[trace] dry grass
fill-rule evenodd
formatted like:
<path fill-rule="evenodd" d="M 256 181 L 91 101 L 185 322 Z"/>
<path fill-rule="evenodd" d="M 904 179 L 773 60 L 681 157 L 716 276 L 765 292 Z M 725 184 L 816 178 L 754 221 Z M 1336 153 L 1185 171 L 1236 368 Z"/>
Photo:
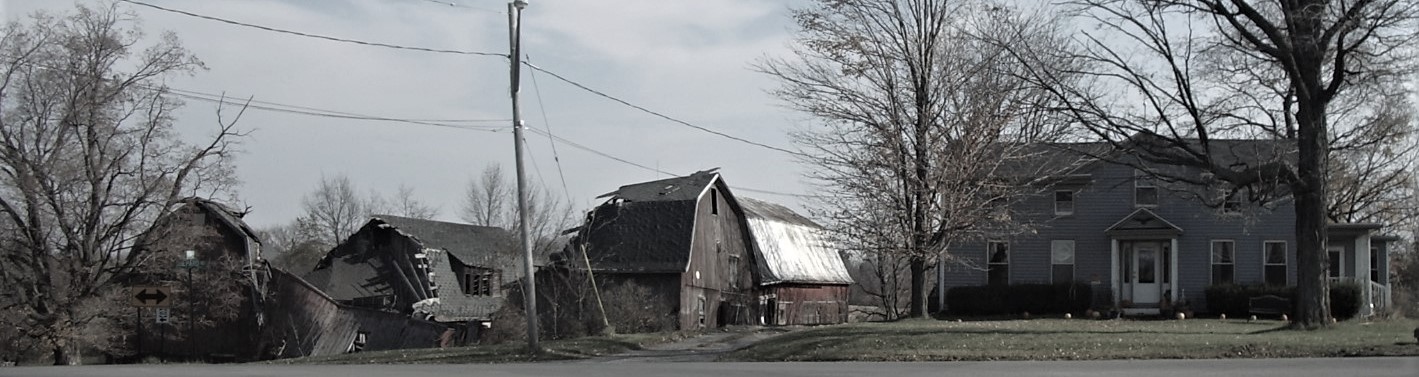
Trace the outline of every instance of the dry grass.
<path fill-rule="evenodd" d="M 1284 322 L 1233 320 L 1195 319 L 1181 321 L 1036 319 L 1032 320 L 974 321 L 968 322 L 917 320 L 888 323 L 859 323 L 817 328 L 778 336 L 727 356 L 729 360 L 758 361 L 871 361 L 904 360 L 1049 360 L 1264 357 L 1307 357 L 1419 355 L 1413 332 L 1419 320 L 1388 320 L 1376 322 L 1343 322 L 1329 329 L 1309 331 L 1287 330 Z"/>

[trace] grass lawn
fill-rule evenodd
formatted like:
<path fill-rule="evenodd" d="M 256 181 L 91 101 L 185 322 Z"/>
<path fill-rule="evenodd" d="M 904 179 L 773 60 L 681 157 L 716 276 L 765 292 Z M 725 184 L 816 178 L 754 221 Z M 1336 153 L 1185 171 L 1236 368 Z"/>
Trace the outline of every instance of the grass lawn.
<path fill-rule="evenodd" d="M 746 361 L 890 361 L 913 360 L 1039 360 L 1276 357 L 1396 356 L 1419 356 L 1419 348 L 1413 334 L 1419 320 L 1388 320 L 1373 322 L 1347 321 L 1327 329 L 1310 331 L 1285 329 L 1284 322 L 1204 319 L 1174 320 L 1098 320 L 1035 319 L 1031 320 L 965 321 L 912 320 L 888 323 L 860 323 L 820 327 L 777 336 L 726 356 L 725 360 Z"/>
<path fill-rule="evenodd" d="M 273 364 L 361 364 L 366 363 L 389 364 L 479 363 L 527 362 L 578 359 L 622 353 L 649 345 L 683 338 L 687 333 L 660 333 L 656 334 L 633 334 L 546 341 L 540 343 L 545 352 L 535 356 L 526 353 L 526 342 L 511 342 L 502 344 L 447 348 L 389 350 L 324 356 L 284 359 L 266 362 Z"/>

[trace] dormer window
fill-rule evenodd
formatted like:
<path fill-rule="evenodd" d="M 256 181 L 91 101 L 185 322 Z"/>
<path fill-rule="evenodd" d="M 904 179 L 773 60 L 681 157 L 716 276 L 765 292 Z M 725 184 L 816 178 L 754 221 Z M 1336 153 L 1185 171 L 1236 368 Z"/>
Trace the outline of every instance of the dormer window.
<path fill-rule="evenodd" d="M 1151 176 L 1141 170 L 1135 170 L 1134 178 L 1135 190 L 1135 206 L 1140 207 L 1156 207 L 1159 202 L 1159 195 L 1158 190 Z"/>

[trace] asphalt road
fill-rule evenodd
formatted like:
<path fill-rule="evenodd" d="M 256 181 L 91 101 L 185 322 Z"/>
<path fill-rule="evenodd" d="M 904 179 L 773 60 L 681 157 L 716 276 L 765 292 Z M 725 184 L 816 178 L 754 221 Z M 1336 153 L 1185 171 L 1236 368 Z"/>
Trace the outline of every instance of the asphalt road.
<path fill-rule="evenodd" d="M 1419 377 L 1419 358 L 1405 358 L 1171 360 L 1023 362 L 823 363 L 562 363 L 514 364 L 412 365 L 210 365 L 23 367 L 0 368 L 0 376 L 117 376 L 150 377 L 185 376 L 215 377 L 232 376 L 253 377 L 278 376 L 344 377 L 377 376 L 421 377 L 430 376 L 565 376 L 588 377 L 701 376 L 723 377 L 736 375 L 821 377 L 828 376 L 1067 376 L 1093 377 L 1182 376 L 1272 376 L 1281 377 L 1334 376 Z"/>

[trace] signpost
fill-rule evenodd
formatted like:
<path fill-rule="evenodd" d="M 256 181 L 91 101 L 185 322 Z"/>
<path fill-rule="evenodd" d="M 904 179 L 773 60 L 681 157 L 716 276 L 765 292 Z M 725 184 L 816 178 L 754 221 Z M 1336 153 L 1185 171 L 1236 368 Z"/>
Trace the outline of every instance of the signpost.
<path fill-rule="evenodd" d="M 169 323 L 170 319 L 170 309 L 166 308 L 156 308 L 155 323 L 160 324 L 165 324 Z"/>
<path fill-rule="evenodd" d="M 130 305 L 137 307 L 167 308 L 171 306 L 171 288 L 164 286 L 134 286 L 129 288 L 128 296 Z"/>

